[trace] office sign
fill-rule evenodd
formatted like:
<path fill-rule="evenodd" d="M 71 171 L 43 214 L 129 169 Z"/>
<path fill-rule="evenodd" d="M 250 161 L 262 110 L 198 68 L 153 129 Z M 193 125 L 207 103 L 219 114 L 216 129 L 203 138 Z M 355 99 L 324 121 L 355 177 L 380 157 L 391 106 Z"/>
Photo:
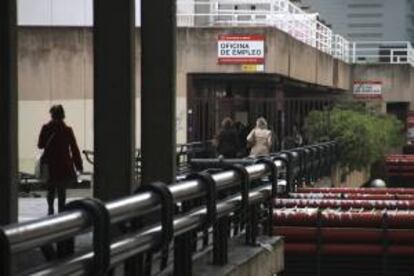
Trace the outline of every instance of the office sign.
<path fill-rule="evenodd" d="M 381 99 L 382 97 L 382 83 L 381 81 L 361 80 L 357 80 L 359 81 L 354 81 L 353 88 L 353 94 L 355 98 L 366 99 Z"/>
<path fill-rule="evenodd" d="M 242 72 L 253 73 L 260 72 L 264 72 L 264 64 L 244 64 L 242 65 L 241 66 Z"/>
<path fill-rule="evenodd" d="M 264 35 L 220 35 L 218 38 L 217 48 L 218 54 L 218 64 L 264 64 Z"/>

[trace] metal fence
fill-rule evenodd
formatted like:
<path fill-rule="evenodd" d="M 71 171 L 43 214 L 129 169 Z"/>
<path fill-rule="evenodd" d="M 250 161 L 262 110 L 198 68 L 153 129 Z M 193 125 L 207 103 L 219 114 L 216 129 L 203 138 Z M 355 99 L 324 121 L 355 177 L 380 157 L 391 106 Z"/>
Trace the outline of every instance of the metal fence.
<path fill-rule="evenodd" d="M 194 142 L 182 144 L 177 144 L 176 159 L 177 173 L 177 177 L 180 178 L 184 177 L 191 172 L 190 163 L 191 158 L 201 158 L 214 157 L 215 153 L 212 141 L 210 140 L 206 140 L 202 142 Z M 140 149 L 136 149 L 135 156 L 135 179 L 138 184 L 142 183 L 141 182 L 142 158 Z M 94 163 L 94 152 L 90 150 L 83 150 L 82 152 L 84 155 L 87 162 L 93 165 Z"/>
<path fill-rule="evenodd" d="M 196 27 L 209 26 L 268 26 L 275 27 L 287 33 L 296 39 L 346 62 L 349 62 L 349 42 L 343 37 L 338 35 L 334 35 L 331 29 L 319 21 L 316 14 L 308 14 L 288 0 L 260 0 L 252 2 L 247 0 L 219 0 L 211 1 L 177 0 L 177 22 L 178 26 Z"/>
<path fill-rule="evenodd" d="M 272 218 L 272 199 L 277 195 L 279 183 L 285 187 L 284 192 L 292 191 L 295 185 L 321 176 L 335 163 L 336 153 L 336 142 L 327 142 L 322 144 L 291 150 L 252 160 L 220 161 L 219 166 L 208 164 L 215 170 L 204 171 L 193 174 L 185 180 L 169 185 L 158 183 L 144 185 L 135 195 L 130 196 L 106 203 L 91 198 L 67 203 L 66 212 L 32 221 L 0 228 L 0 275 L 103 275 L 116 268 L 123 269 L 123 275 L 151 275 L 153 264 L 159 264 L 161 270 L 168 269 L 169 253 L 173 247 L 172 266 L 175 275 L 191 275 L 193 255 L 196 237 L 203 232 L 203 244 L 212 246 L 214 264 L 223 265 L 227 263 L 227 243 L 230 236 L 244 235 L 246 244 L 254 245 L 261 228 L 264 233 L 271 234 Z M 38 266 L 22 267 L 17 271 L 12 268 L 18 254 L 21 258 L 26 253 L 37 248 L 43 248 L 57 242 L 57 257 Z M 91 249 L 86 252 L 76 252 L 75 239 L 87 232 Z M 279 172 L 282 168 L 286 168 L 285 181 L 278 178 Z M 154 262 L 154 254 L 159 254 L 160 262 Z"/>
<path fill-rule="evenodd" d="M 352 62 L 359 64 L 408 64 L 414 67 L 414 50 L 412 46 L 411 42 L 405 41 L 359 41 L 352 43 Z"/>

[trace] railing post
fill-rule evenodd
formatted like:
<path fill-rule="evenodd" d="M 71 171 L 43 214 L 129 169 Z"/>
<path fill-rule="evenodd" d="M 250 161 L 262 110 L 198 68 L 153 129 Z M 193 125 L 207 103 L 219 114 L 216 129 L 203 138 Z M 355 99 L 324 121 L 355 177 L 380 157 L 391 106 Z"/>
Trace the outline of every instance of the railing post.
<path fill-rule="evenodd" d="M 390 244 L 389 239 L 389 233 L 388 235 L 389 230 L 388 213 L 384 212 L 382 216 L 382 243 L 382 275 L 384 276 L 388 275 L 388 268 L 389 248 Z"/>
<path fill-rule="evenodd" d="M 352 42 L 352 63 L 356 63 L 356 42 Z"/>
<path fill-rule="evenodd" d="M 268 203 L 267 201 L 268 207 L 267 205 L 268 210 L 267 231 L 268 235 L 270 236 L 272 235 L 273 215 L 273 199 L 275 199 L 277 195 L 278 183 L 278 170 L 274 160 L 270 159 L 261 159 L 256 162 L 257 164 L 262 163 L 267 165 L 270 170 L 270 174 L 269 179 L 271 183 L 272 189 L 271 188 L 271 193 Z"/>
<path fill-rule="evenodd" d="M 125 261 L 124 268 L 124 275 L 127 276 L 141 276 L 145 275 L 147 270 L 146 263 L 146 257 L 149 257 L 145 254 L 140 254 L 140 255 L 133 258 L 131 258 Z"/>
<path fill-rule="evenodd" d="M 105 275 L 109 269 L 110 263 L 110 241 L 111 237 L 110 232 L 110 216 L 108 211 L 103 202 L 97 199 L 89 198 L 70 202 L 64 208 L 68 211 L 73 210 L 81 210 L 87 214 L 92 222 L 93 226 L 93 251 L 94 253 L 92 270 L 95 275 Z M 64 248 L 69 251 L 64 253 L 72 254 L 74 250 L 74 239 L 69 239 L 67 242 L 67 248 Z"/>
<path fill-rule="evenodd" d="M 394 61 L 394 49 L 390 49 L 390 63 L 393 64 L 395 63 L 399 63 L 397 58 L 397 61 Z"/>
<path fill-rule="evenodd" d="M 290 187 L 292 183 L 291 174 L 292 176 L 291 169 L 291 163 L 289 158 L 290 157 L 285 154 L 282 155 L 280 154 L 272 158 L 273 161 L 277 161 L 278 160 L 284 163 L 285 164 L 286 172 L 286 189 L 285 194 L 288 194 L 290 191 Z"/>
<path fill-rule="evenodd" d="M 225 217 L 218 219 L 213 231 L 213 264 L 216 265 L 223 265 L 227 264 L 228 260 L 228 237 L 230 222 L 229 216 L 225 216 Z"/>
<path fill-rule="evenodd" d="M 183 234 L 175 238 L 174 243 L 174 276 L 192 276 L 192 263 L 193 241 L 194 234 L 190 231 Z"/>

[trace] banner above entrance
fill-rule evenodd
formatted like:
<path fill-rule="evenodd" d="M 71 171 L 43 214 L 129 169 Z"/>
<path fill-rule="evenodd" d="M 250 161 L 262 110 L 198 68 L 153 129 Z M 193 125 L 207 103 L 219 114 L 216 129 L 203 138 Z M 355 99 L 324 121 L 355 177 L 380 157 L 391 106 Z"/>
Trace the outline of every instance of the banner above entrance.
<path fill-rule="evenodd" d="M 219 35 L 218 40 L 217 48 L 218 52 L 218 64 L 264 64 L 264 35 Z"/>

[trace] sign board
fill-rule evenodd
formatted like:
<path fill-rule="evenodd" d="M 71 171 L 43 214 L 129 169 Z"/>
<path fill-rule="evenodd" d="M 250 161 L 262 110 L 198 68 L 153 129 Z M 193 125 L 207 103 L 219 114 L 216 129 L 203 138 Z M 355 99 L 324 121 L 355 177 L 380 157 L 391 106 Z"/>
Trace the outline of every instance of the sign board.
<path fill-rule="evenodd" d="M 358 81 L 354 81 L 353 88 L 353 94 L 355 98 L 368 99 L 381 99 L 382 97 L 382 83 L 381 81 L 359 80 Z"/>
<path fill-rule="evenodd" d="M 406 123 L 407 131 L 407 143 L 410 144 L 414 144 L 414 111 L 413 113 L 412 111 L 407 113 Z"/>
<path fill-rule="evenodd" d="M 218 64 L 264 64 L 264 35 L 219 35 L 218 40 L 217 48 L 218 54 Z"/>
<path fill-rule="evenodd" d="M 251 72 L 249 73 L 258 72 L 264 72 L 264 64 L 245 64 L 241 65 L 242 72 Z"/>

